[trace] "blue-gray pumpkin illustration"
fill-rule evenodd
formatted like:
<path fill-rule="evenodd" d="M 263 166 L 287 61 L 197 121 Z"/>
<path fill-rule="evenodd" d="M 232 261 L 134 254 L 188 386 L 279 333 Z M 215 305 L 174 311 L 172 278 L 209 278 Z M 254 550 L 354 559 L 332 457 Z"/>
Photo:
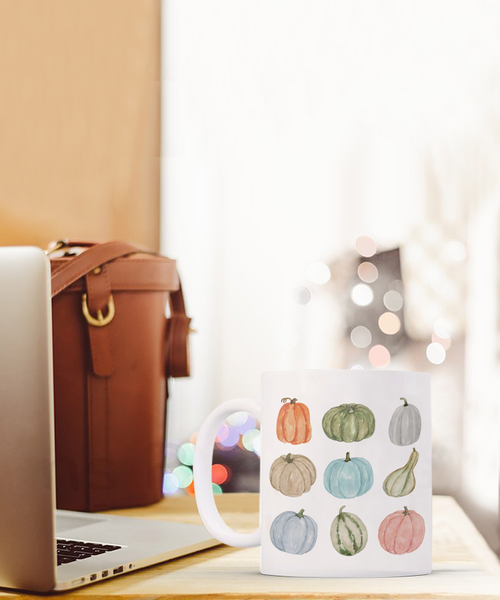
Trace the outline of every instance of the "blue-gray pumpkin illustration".
<path fill-rule="evenodd" d="M 331 494 L 337 498 L 354 498 L 362 495 L 371 489 L 374 480 L 372 467 L 368 460 L 360 457 L 351 458 L 348 451 L 345 459 L 337 459 L 331 462 L 327 467 L 324 474 L 324 488 Z"/>
<path fill-rule="evenodd" d="M 394 412 L 389 425 L 389 436 L 392 443 L 399 446 L 413 445 L 419 439 L 421 431 L 421 416 L 417 407 L 408 403 L 404 397 L 399 399 L 405 402 L 403 406 L 399 406 Z"/>
<path fill-rule="evenodd" d="M 311 517 L 304 515 L 304 508 L 297 513 L 290 511 L 283 512 L 275 518 L 271 526 L 270 533 L 271 540 L 273 544 L 278 550 L 292 554 L 296 554 L 300 555 L 308 552 L 315 546 L 317 539 L 317 524 Z"/>

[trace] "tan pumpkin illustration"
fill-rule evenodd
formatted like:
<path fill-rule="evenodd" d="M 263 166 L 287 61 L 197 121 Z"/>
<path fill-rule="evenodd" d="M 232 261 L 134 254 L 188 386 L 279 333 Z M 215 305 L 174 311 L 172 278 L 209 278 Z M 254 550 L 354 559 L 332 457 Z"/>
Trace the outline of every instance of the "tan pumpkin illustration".
<path fill-rule="evenodd" d="M 290 453 L 287 455 L 283 455 L 276 459 L 271 466 L 270 471 L 270 482 L 273 488 L 290 497 L 298 497 L 310 490 L 316 479 L 316 469 L 311 460 L 302 455 L 294 455 Z"/>
<path fill-rule="evenodd" d="M 298 402 L 296 398 L 284 398 L 280 401 L 284 403 L 279 412 L 277 422 L 277 437 L 281 442 L 295 444 L 306 443 L 310 441 L 312 428 L 311 427 L 309 409 L 305 404 Z"/>

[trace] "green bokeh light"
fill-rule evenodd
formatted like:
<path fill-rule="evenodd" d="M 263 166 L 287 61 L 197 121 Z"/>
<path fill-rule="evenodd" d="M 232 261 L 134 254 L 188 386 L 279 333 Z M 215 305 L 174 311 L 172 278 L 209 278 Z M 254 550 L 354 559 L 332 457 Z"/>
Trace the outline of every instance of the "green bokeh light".
<path fill-rule="evenodd" d="M 172 474 L 178 479 L 180 488 L 186 488 L 192 483 L 193 479 L 193 472 L 189 467 L 185 466 L 178 466 L 173 470 Z"/>
<path fill-rule="evenodd" d="M 249 451 L 253 451 L 254 449 L 254 441 L 258 438 L 260 437 L 260 431 L 256 429 L 251 429 L 243 435 L 242 440 L 243 446 Z"/>
<path fill-rule="evenodd" d="M 213 494 L 222 494 L 223 492 L 222 488 L 218 484 L 212 483 L 212 486 Z"/>
<path fill-rule="evenodd" d="M 194 462 L 194 458 L 195 446 L 193 443 L 184 443 L 177 449 L 177 456 L 179 461 L 185 465 L 192 466 Z"/>

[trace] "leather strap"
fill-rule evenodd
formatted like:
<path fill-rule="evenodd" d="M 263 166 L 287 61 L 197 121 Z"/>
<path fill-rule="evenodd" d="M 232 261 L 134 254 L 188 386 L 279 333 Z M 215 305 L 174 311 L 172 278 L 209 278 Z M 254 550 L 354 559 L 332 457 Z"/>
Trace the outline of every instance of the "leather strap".
<path fill-rule="evenodd" d="M 112 340 L 112 322 L 109 325 L 101 327 L 88 326 L 93 372 L 100 377 L 108 377 L 114 372 L 114 366 Z M 98 274 L 92 271 L 85 276 L 87 293 L 87 305 L 91 314 L 95 316 L 100 309 L 104 314 L 107 309 L 107 305 L 112 293 L 106 265 L 102 265 L 98 270 Z"/>
<path fill-rule="evenodd" d="M 82 253 L 73 257 L 65 264 L 55 270 L 52 274 L 52 299 L 80 278 L 86 276 L 96 268 L 110 261 L 133 254 L 142 253 L 157 256 L 162 256 L 155 252 L 139 248 L 124 242 L 110 242 L 91 245 L 91 242 L 78 242 L 65 240 L 65 246 L 89 246 Z M 167 321 L 166 377 L 180 377 L 189 376 L 190 371 L 188 345 L 190 319 L 186 312 L 182 288 L 179 283 L 179 289 L 169 293 L 170 316 Z M 108 374 L 114 369 L 107 349 L 102 356 L 97 357 L 94 366 L 101 375 Z"/>
<path fill-rule="evenodd" d="M 52 275 L 52 298 L 54 297 L 73 283 L 97 267 L 105 263 L 115 259 L 137 253 L 142 253 L 155 255 L 159 256 L 158 253 L 137 248 L 129 244 L 122 242 L 108 242 L 91 246 L 86 250 L 67 261 L 69 262 L 57 269 Z M 77 244 L 68 243 L 68 246 Z"/>
<path fill-rule="evenodd" d="M 183 294 L 181 284 L 177 290 L 169 294 L 170 316 L 167 321 L 167 333 L 166 368 L 167 376 L 176 377 L 188 377 L 190 373 L 189 348 L 190 319 L 186 313 Z"/>

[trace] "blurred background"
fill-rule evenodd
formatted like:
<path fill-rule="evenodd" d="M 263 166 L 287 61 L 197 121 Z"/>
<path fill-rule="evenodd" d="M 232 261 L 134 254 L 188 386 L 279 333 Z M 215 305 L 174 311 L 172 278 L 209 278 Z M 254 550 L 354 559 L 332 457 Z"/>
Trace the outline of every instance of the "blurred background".
<path fill-rule="evenodd" d="M 500 182 L 500 45 L 496 26 L 500 18 L 500 4 L 493 2 L 303 2 L 296 0 L 183 2 L 167 1 L 163 13 L 163 147 L 162 242 L 165 252 L 178 257 L 197 334 L 192 336 L 193 378 L 175 381 L 170 407 L 170 486 L 183 486 L 190 467 L 176 455 L 176 444 L 191 443 L 205 416 L 218 403 L 237 396 L 259 397 L 262 371 L 304 368 L 407 369 L 432 373 L 434 492 L 455 495 L 496 551 L 500 552 L 499 524 Z M 223 491 L 257 489 L 258 437 L 253 419 L 238 414 L 220 430 L 215 462 L 229 469 L 213 476 Z"/>
<path fill-rule="evenodd" d="M 432 375 L 434 492 L 454 495 L 492 546 L 500 555 L 499 498 L 500 466 L 500 79 L 499 4 L 493 1 L 344 2 L 284 0 L 47 0 L 3 0 L 0 6 L 0 77 L 0 244 L 45 244 L 53 238 L 123 239 L 157 249 L 178 260 L 195 333 L 191 336 L 192 378 L 173 381 L 169 406 L 165 494 L 193 493 L 191 465 L 196 434 L 208 413 L 219 403 L 236 396 L 259 397 L 262 371 L 302 368 L 394 369 L 427 371 Z M 237 413 L 220 429 L 214 456 L 214 492 L 258 490 L 260 427 L 248 413 Z"/>

